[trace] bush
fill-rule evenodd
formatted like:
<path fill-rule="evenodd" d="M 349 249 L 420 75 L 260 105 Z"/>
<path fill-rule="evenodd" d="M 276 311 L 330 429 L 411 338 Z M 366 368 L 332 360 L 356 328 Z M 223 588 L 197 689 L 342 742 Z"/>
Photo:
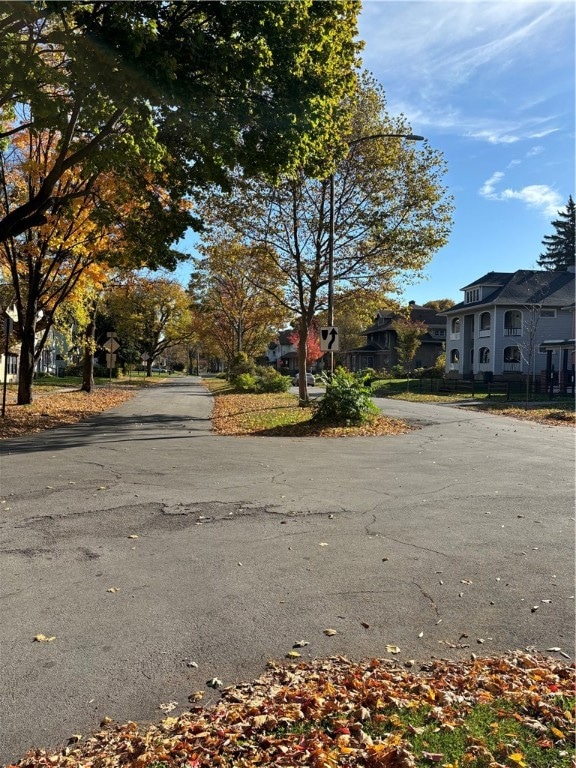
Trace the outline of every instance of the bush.
<path fill-rule="evenodd" d="M 229 371 L 229 381 L 236 387 L 236 379 L 243 374 L 249 374 L 253 375 L 255 370 L 255 366 L 252 360 L 250 360 L 247 354 L 243 352 L 238 352 L 232 360 Z"/>
<path fill-rule="evenodd" d="M 111 374 L 109 368 L 104 366 L 99 365 L 95 365 L 94 368 L 93 374 L 95 378 L 110 378 L 110 374 L 113 379 L 114 378 L 118 378 L 119 374 L 119 370 L 118 367 L 113 367 L 111 370 Z M 82 375 L 80 371 L 80 375 Z"/>
<path fill-rule="evenodd" d="M 290 379 L 284 376 L 274 368 L 270 367 L 258 367 L 256 370 L 256 382 L 257 392 L 266 393 L 287 392 L 290 387 Z"/>
<path fill-rule="evenodd" d="M 430 378 L 435 379 L 444 377 L 445 373 L 444 369 L 435 365 L 434 367 L 424 368 L 418 368 L 413 370 L 411 374 L 413 378 L 421 379 L 426 378 Z"/>
<path fill-rule="evenodd" d="M 238 390 L 242 392 L 248 393 L 252 393 L 257 391 L 257 380 L 255 376 L 249 373 L 242 373 L 234 377 L 234 387 Z"/>
<path fill-rule="evenodd" d="M 392 367 L 390 372 L 392 378 L 397 378 L 399 379 L 406 378 L 406 372 L 404 366 L 397 364 Z"/>
<path fill-rule="evenodd" d="M 81 376 L 83 367 L 81 363 L 76 363 L 72 364 L 68 364 L 65 369 L 65 376 L 70 377 Z"/>
<path fill-rule="evenodd" d="M 371 391 L 352 374 L 348 373 L 343 369 L 338 368 L 327 383 L 325 395 L 314 406 L 314 420 L 348 424 L 362 424 L 369 420 L 378 413 L 378 409 L 374 404 L 371 398 Z"/>

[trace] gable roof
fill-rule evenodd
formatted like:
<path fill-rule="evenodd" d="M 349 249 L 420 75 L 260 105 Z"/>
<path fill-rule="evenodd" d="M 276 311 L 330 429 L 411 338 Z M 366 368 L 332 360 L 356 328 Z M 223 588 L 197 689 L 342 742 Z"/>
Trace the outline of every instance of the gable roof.
<path fill-rule="evenodd" d="M 446 326 L 446 318 L 434 309 L 414 304 L 410 306 L 410 319 L 413 321 L 422 322 L 429 326 L 433 325 Z M 391 329 L 395 321 L 401 317 L 399 313 L 388 310 L 381 310 L 377 313 L 374 324 L 362 331 L 360 335 L 366 335 L 373 332 Z"/>
<path fill-rule="evenodd" d="M 478 301 L 469 303 L 461 302 L 444 313 L 449 314 L 466 309 L 488 305 L 510 305 L 517 306 L 539 304 L 546 306 L 564 307 L 574 301 L 574 295 L 575 273 L 570 271 L 551 271 L 519 270 L 513 273 L 501 273 L 491 272 L 461 289 L 466 290 L 472 287 L 487 286 L 496 286 L 494 290 Z"/>

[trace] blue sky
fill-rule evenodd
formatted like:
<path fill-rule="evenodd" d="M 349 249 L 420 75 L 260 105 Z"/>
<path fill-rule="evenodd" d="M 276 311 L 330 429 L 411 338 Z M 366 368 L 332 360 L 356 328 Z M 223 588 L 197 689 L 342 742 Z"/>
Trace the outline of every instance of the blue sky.
<path fill-rule="evenodd" d="M 425 136 L 431 146 L 443 153 L 449 167 L 445 182 L 455 202 L 454 223 L 449 243 L 434 255 L 426 271 L 427 279 L 406 288 L 404 299 L 419 302 L 447 297 L 460 301 L 460 288 L 486 272 L 536 268 L 543 236 L 555 232 L 550 223 L 575 191 L 575 100 L 575 8 L 572 0 L 545 2 L 522 0 L 365 0 L 359 22 L 360 38 L 364 40 L 363 64 L 385 88 L 390 115 L 404 113 L 414 133 Z M 193 252 L 193 238 L 187 238 L 181 246 Z M 185 281 L 186 268 L 178 271 Z"/>

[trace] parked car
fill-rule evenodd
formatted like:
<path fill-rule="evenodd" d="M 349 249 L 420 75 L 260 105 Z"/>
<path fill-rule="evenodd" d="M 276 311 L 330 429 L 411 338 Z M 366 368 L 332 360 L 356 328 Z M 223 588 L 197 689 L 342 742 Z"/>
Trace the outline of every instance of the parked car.
<path fill-rule="evenodd" d="M 307 386 L 315 386 L 315 376 L 310 372 L 306 372 L 306 380 Z M 299 386 L 299 372 L 296 372 L 292 380 L 293 386 Z"/>
<path fill-rule="evenodd" d="M 164 373 L 168 371 L 167 370 L 165 367 L 161 366 L 152 366 L 151 371 L 152 372 L 160 373 Z"/>

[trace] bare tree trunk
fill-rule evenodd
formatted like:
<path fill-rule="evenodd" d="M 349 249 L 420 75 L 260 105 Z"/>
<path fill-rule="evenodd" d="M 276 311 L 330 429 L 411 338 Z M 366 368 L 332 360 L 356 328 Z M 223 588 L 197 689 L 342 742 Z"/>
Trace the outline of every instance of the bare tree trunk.
<path fill-rule="evenodd" d="M 83 359 L 82 378 L 81 391 L 91 393 L 94 389 L 94 359 L 95 341 L 96 319 L 96 307 L 94 307 L 91 318 L 84 332 L 84 342 Z"/>
<path fill-rule="evenodd" d="M 35 329 L 36 324 L 35 313 L 30 317 L 26 317 L 25 323 L 21 333 L 21 345 L 19 362 L 18 389 L 17 401 L 18 405 L 24 405 L 31 404 L 33 400 L 32 391 L 35 360 Z"/>
<path fill-rule="evenodd" d="M 307 367 L 307 344 L 308 328 L 305 318 L 301 318 L 299 335 L 298 348 L 299 383 L 299 407 L 307 407 L 310 402 L 308 393 L 306 377 Z"/>

